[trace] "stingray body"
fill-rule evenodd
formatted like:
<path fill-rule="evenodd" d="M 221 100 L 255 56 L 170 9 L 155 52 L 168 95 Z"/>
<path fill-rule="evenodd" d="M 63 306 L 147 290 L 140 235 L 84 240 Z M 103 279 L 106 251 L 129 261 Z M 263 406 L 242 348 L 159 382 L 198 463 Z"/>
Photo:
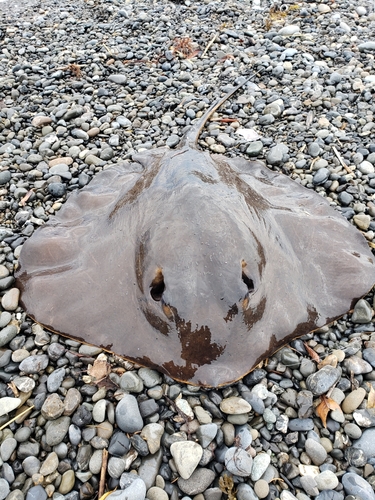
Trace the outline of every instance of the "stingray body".
<path fill-rule="evenodd" d="M 131 164 L 113 166 L 99 173 L 86 188 L 72 194 L 60 212 L 26 242 L 22 250 L 17 275 L 23 305 L 30 316 L 53 331 L 107 349 L 145 366 L 155 367 L 176 379 L 205 386 L 219 386 L 239 379 L 258 363 L 290 340 L 322 326 L 343 315 L 375 282 L 374 261 L 363 236 L 320 196 L 280 174 L 272 172 L 261 163 L 208 154 L 199 150 L 196 143 L 199 132 L 210 115 L 232 92 L 209 110 L 203 118 L 186 136 L 178 149 L 160 148 L 135 155 Z"/>

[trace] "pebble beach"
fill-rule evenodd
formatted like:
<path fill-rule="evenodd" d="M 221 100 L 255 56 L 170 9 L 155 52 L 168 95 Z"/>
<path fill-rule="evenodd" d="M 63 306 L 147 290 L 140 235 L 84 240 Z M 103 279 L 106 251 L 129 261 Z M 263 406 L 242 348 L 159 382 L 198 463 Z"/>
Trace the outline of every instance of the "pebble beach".
<path fill-rule="evenodd" d="M 22 3 L 5 1 L 0 5 L 0 500 L 90 500 L 108 494 L 106 500 L 375 500 L 375 349 L 374 298 L 371 291 L 339 320 L 288 344 L 235 384 L 212 390 L 177 382 L 155 370 L 136 365 L 104 350 L 57 335 L 32 321 L 22 308 L 14 274 L 23 243 L 64 205 L 72 192 L 82 189 L 103 169 L 132 160 L 134 153 L 164 146 L 175 148 L 186 130 L 212 103 L 237 85 L 244 85 L 215 112 L 202 131 L 198 143 L 204 151 L 259 161 L 322 196 L 363 234 L 371 248 L 375 248 L 375 6 L 374 0 L 285 3 L 234 1 L 45 0 Z"/>

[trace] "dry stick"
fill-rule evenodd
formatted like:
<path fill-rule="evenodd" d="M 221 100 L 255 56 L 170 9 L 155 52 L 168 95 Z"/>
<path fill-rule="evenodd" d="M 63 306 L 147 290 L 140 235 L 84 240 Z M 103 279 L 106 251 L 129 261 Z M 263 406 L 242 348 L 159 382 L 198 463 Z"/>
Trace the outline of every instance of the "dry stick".
<path fill-rule="evenodd" d="M 215 34 L 214 36 L 207 45 L 203 52 L 201 56 L 201 58 L 203 58 L 209 49 L 215 41 L 218 36 L 218 34 Z"/>
<path fill-rule="evenodd" d="M 108 458 L 108 451 L 105 449 L 103 449 L 102 463 L 100 475 L 99 490 L 98 495 L 99 499 L 103 496 L 105 488 L 106 473 Z"/>
<path fill-rule="evenodd" d="M 33 405 L 28 408 L 27 408 L 22 412 L 7 422 L 2 426 L 0 427 L 0 431 L 2 430 L 9 425 L 22 416 L 26 413 L 33 409 L 34 407 L 34 405 Z"/>
<path fill-rule="evenodd" d="M 341 165 L 347 172 L 351 174 L 353 173 L 351 169 L 346 165 L 336 148 L 333 145 L 332 148 L 339 161 Z"/>

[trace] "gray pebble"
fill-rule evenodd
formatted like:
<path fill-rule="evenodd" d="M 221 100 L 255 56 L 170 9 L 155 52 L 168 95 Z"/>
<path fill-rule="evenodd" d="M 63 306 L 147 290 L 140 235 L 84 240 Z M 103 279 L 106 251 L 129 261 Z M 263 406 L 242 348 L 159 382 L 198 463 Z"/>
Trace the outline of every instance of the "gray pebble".
<path fill-rule="evenodd" d="M 117 405 L 116 410 L 116 421 L 119 428 L 125 432 L 132 433 L 139 431 L 143 428 L 143 420 L 140 413 L 137 401 L 135 397 L 129 394 L 125 394 L 124 396 Z"/>
<path fill-rule="evenodd" d="M 230 447 L 227 451 L 225 455 L 225 465 L 228 471 L 233 474 L 242 477 L 246 477 L 250 475 L 252 469 L 253 461 L 251 457 L 244 449 L 235 447 Z"/>
<path fill-rule="evenodd" d="M 332 366 L 328 365 L 323 367 L 315 373 L 309 376 L 306 381 L 307 388 L 316 396 L 318 396 L 327 393 L 332 386 L 337 383 L 340 378 L 341 374 L 341 368 L 335 368 Z"/>
<path fill-rule="evenodd" d="M 48 356 L 43 354 L 44 355 L 38 355 L 30 356 L 25 359 L 20 363 L 19 367 L 20 371 L 21 371 L 27 374 L 34 374 L 40 372 L 46 368 L 47 368 L 49 361 Z"/>
<path fill-rule="evenodd" d="M 341 481 L 346 493 L 350 495 L 358 496 L 362 500 L 375 500 L 375 495 L 373 490 L 369 483 L 363 478 L 355 473 L 351 472 L 343 475 Z"/>

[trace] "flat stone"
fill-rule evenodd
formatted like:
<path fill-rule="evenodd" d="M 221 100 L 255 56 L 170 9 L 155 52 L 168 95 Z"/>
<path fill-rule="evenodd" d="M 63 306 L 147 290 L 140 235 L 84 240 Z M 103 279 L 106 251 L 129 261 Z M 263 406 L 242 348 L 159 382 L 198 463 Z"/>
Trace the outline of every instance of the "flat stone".
<path fill-rule="evenodd" d="M 17 327 L 15 325 L 11 324 L 3 328 L 0 332 L 0 347 L 2 347 L 6 345 L 17 335 L 18 331 Z"/>
<path fill-rule="evenodd" d="M 225 465 L 227 469 L 230 473 L 241 477 L 245 477 L 250 476 L 252 470 L 253 462 L 252 458 L 244 449 L 236 447 L 231 447 L 226 451 L 225 456 Z"/>
<path fill-rule="evenodd" d="M 170 450 L 172 455 L 178 472 L 183 479 L 189 479 L 195 470 L 199 463 L 202 457 L 203 451 L 202 447 L 199 444 L 192 441 L 180 441 L 172 443 Z"/>
<path fill-rule="evenodd" d="M 43 354 L 44 355 L 36 355 L 30 356 L 25 359 L 21 362 L 19 366 L 19 370 L 27 374 L 34 374 L 38 373 L 47 368 L 49 361 L 48 356 Z"/>
<path fill-rule="evenodd" d="M 47 494 L 45 490 L 41 485 L 36 485 L 38 486 L 34 486 L 29 489 L 26 495 L 26 500 L 47 500 Z"/>
<path fill-rule="evenodd" d="M 370 428 L 363 431 L 362 435 L 357 440 L 353 441 L 353 447 L 362 450 L 365 454 L 368 459 L 375 457 L 375 428 Z M 345 426 L 345 430 L 346 428 L 348 426 Z"/>
<path fill-rule="evenodd" d="M 235 396 L 229 398 L 223 399 L 220 404 L 220 408 L 222 412 L 231 415 L 235 415 L 247 413 L 251 411 L 251 405 L 247 401 L 240 397 Z"/>
<path fill-rule="evenodd" d="M 0 398 L 0 416 L 6 415 L 7 414 L 11 412 L 20 406 L 22 402 L 20 398 L 15 398 L 5 396 L 7 397 Z"/>
<path fill-rule="evenodd" d="M 345 359 L 343 363 L 348 372 L 348 373 L 353 372 L 354 375 L 358 375 L 362 374 L 369 373 L 372 371 L 372 367 L 368 362 L 363 359 L 359 357 L 354 355 Z"/>
<path fill-rule="evenodd" d="M 215 478 L 215 473 L 209 469 L 204 468 L 196 469 L 189 479 L 179 478 L 177 483 L 182 492 L 190 496 L 199 494 L 205 491 Z"/>
<path fill-rule="evenodd" d="M 366 391 L 362 388 L 358 388 L 350 393 L 344 400 L 341 405 L 341 408 L 343 412 L 349 414 L 353 413 L 353 411 L 357 409 L 364 399 L 366 395 Z"/>
<path fill-rule="evenodd" d="M 343 475 L 341 479 L 342 484 L 347 495 L 352 495 L 357 496 L 363 500 L 375 500 L 375 495 L 373 490 L 369 483 L 363 478 L 355 473 L 351 472 Z"/>
<path fill-rule="evenodd" d="M 3 308 L 7 311 L 14 311 L 17 309 L 19 300 L 20 292 L 18 288 L 12 288 L 6 292 L 3 296 L 1 302 Z"/>
<path fill-rule="evenodd" d="M 9 437 L 2 442 L 0 448 L 0 455 L 3 462 L 7 462 L 16 448 L 18 443 L 17 442 L 13 437 Z"/>
<path fill-rule="evenodd" d="M 122 390 L 130 392 L 138 393 L 142 392 L 144 387 L 142 379 L 140 378 L 136 372 L 128 371 L 123 374 L 120 379 L 120 386 Z"/>

